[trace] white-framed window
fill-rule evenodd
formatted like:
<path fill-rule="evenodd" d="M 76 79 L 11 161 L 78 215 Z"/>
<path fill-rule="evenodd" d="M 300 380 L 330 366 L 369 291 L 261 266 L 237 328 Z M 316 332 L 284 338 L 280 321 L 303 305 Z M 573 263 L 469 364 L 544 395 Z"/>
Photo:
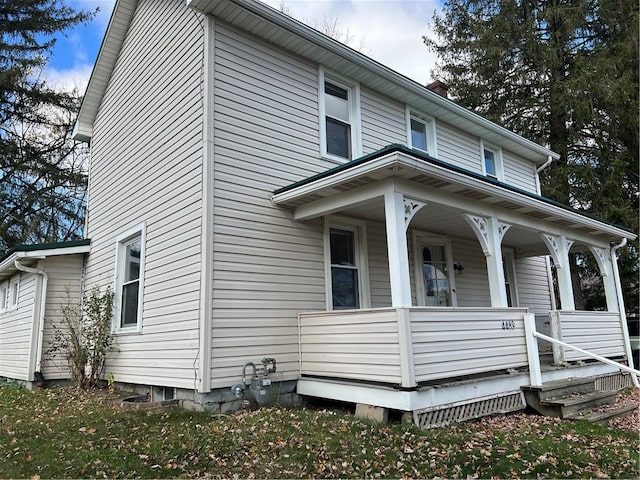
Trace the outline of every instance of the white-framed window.
<path fill-rule="evenodd" d="M 414 112 L 407 105 L 406 110 L 407 145 L 411 148 L 422 150 L 431 156 L 437 157 L 437 152 L 435 128 L 435 119 L 425 115 Z"/>
<path fill-rule="evenodd" d="M 0 286 L 0 312 L 6 311 L 8 306 L 8 300 L 9 286 L 8 282 L 3 282 Z"/>
<path fill-rule="evenodd" d="M 515 258 L 514 249 L 503 249 L 502 255 L 503 261 L 504 279 L 506 295 L 507 295 L 507 303 L 508 307 L 518 307 L 519 305 L 517 285 L 516 281 Z"/>
<path fill-rule="evenodd" d="M 501 181 L 504 181 L 503 168 L 502 153 L 501 149 L 487 144 L 487 143 L 481 141 L 481 156 L 482 170 L 483 174 Z"/>
<path fill-rule="evenodd" d="M 18 307 L 20 279 L 19 275 L 15 275 L 17 276 L 12 277 L 9 283 L 9 287 L 7 305 L 7 309 L 15 309 Z"/>
<path fill-rule="evenodd" d="M 114 317 L 114 330 L 123 332 L 134 331 L 141 332 L 142 322 L 142 297 L 143 291 L 145 235 L 144 224 L 127 231 L 117 237 L 116 252 L 115 302 Z"/>
<path fill-rule="evenodd" d="M 325 252 L 325 262 L 327 285 L 327 310 L 368 308 L 370 304 L 368 269 L 368 258 L 366 244 L 366 222 L 339 217 L 326 217 L 324 224 Z"/>
<path fill-rule="evenodd" d="M 457 306 L 457 301 L 451 244 L 448 238 L 414 230 L 412 238 L 414 253 L 414 264 L 416 279 L 418 306 Z"/>
<path fill-rule="evenodd" d="M 360 101 L 359 84 L 326 72 L 320 68 L 319 75 L 320 118 L 321 156 L 342 162 L 354 159 L 362 155 L 360 120 Z"/>

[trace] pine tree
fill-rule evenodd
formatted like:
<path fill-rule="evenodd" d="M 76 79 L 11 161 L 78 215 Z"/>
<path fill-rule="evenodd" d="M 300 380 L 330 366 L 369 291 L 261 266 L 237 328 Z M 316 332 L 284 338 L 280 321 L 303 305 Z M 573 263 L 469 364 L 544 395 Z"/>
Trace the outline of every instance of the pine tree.
<path fill-rule="evenodd" d="M 70 140 L 70 132 L 80 101 L 78 94 L 55 91 L 41 77 L 56 40 L 55 36 L 76 25 L 89 21 L 95 13 L 76 11 L 58 0 L 0 0 L 0 150 L 0 254 L 18 244 L 68 240 L 80 234 L 86 180 L 84 172 L 82 148 Z"/>
<path fill-rule="evenodd" d="M 638 89 L 638 4 L 629 0 L 447 0 L 441 14 L 434 15 L 433 24 L 435 36 L 423 38 L 427 47 L 438 54 L 439 61 L 433 74 L 449 84 L 449 91 L 457 102 L 506 127 L 559 153 L 561 158 L 544 171 L 541 180 L 544 195 L 618 224 L 638 228 Z M 638 311 L 637 285 L 639 260 L 637 240 L 625 252 L 620 264 L 628 310 Z M 598 274 L 589 259 L 580 263 L 582 278 L 593 278 Z M 600 306 L 602 301 L 588 296 L 586 304 Z"/>

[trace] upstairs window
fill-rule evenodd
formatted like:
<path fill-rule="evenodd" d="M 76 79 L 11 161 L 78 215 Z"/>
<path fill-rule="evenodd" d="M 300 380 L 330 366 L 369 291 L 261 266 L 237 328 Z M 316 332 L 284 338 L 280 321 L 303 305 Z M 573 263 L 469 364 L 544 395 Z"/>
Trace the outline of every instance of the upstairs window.
<path fill-rule="evenodd" d="M 434 120 L 425 116 L 416 114 L 407 107 L 406 111 L 407 125 L 407 145 L 412 148 L 421 150 L 432 156 L 437 157 L 434 124 Z"/>
<path fill-rule="evenodd" d="M 352 158 L 352 153 L 351 136 L 349 91 L 329 82 L 325 82 L 325 99 L 326 145 L 327 153 L 333 155 L 348 159 Z"/>
<path fill-rule="evenodd" d="M 483 174 L 501 181 L 503 180 L 502 154 L 500 149 L 492 147 L 483 143 L 481 144 L 482 160 L 482 166 Z"/>
<path fill-rule="evenodd" d="M 139 227 L 126 233 L 119 237 L 117 247 L 117 270 L 116 274 L 117 310 L 116 314 L 118 330 L 139 330 L 141 326 L 143 280 L 144 262 L 144 235 L 142 229 Z"/>
<path fill-rule="evenodd" d="M 322 70 L 320 74 L 321 84 L 321 102 L 320 109 L 322 118 L 321 125 L 321 134 L 322 156 L 333 158 L 340 161 L 349 160 L 361 155 L 358 104 L 359 91 L 357 84 L 352 84 L 327 78 Z"/>

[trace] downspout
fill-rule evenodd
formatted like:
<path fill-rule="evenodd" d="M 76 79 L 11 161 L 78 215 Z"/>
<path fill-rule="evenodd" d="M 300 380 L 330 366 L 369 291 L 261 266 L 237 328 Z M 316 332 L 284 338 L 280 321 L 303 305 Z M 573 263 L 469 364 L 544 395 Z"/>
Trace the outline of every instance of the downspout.
<path fill-rule="evenodd" d="M 536 169 L 536 174 L 535 178 L 536 184 L 536 191 L 538 195 L 541 195 L 541 188 L 539 176 L 540 172 L 546 168 L 553 162 L 553 158 L 552 156 L 548 156 L 547 160 L 543 165 Z"/>
<path fill-rule="evenodd" d="M 42 348 L 44 332 L 44 322 L 46 302 L 46 297 L 48 281 L 48 274 L 43 270 L 22 265 L 19 258 L 16 258 L 14 262 L 16 268 L 21 271 L 42 276 L 42 286 L 40 298 L 39 319 L 39 328 L 37 341 L 36 362 L 35 370 L 39 375 L 41 371 L 42 353 Z"/>
<path fill-rule="evenodd" d="M 618 308 L 622 325 L 623 337 L 625 344 L 625 348 L 628 364 L 632 368 L 636 368 L 633 363 L 633 359 L 630 345 L 630 341 L 625 310 L 622 291 L 621 282 L 619 275 L 617 251 L 627 245 L 627 239 L 625 236 L 620 243 L 611 247 L 611 259 L 617 298 L 618 300 Z M 640 384 L 636 376 L 632 375 L 633 382 L 636 388 L 640 388 Z"/>

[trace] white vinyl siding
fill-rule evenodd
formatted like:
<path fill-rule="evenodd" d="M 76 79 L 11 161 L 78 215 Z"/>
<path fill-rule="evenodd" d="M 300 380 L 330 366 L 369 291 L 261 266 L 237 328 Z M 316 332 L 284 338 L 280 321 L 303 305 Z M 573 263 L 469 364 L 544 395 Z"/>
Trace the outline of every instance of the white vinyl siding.
<path fill-rule="evenodd" d="M 4 377 L 19 380 L 30 380 L 33 372 L 29 371 L 31 351 L 32 347 L 33 321 L 37 276 L 30 273 L 22 273 L 20 277 L 19 297 L 17 303 L 20 308 L 8 309 L 0 314 L 0 377 Z"/>
<path fill-rule="evenodd" d="M 368 154 L 394 143 L 401 144 L 405 144 L 406 140 L 404 124 L 404 106 L 401 104 L 378 94 L 365 88 L 361 88 L 361 105 L 363 154 Z"/>
<path fill-rule="evenodd" d="M 445 162 L 458 166 L 477 173 L 482 173 L 480 166 L 481 153 L 479 139 L 468 134 L 456 128 L 442 122 L 438 122 L 436 133 L 436 140 L 438 147 L 438 159 Z"/>
<path fill-rule="evenodd" d="M 203 56 L 203 31 L 197 16 L 180 1 L 166 0 L 140 0 L 106 91 L 93 130 L 88 212 L 87 236 L 92 239 L 92 250 L 87 263 L 87 290 L 96 284 L 104 286 L 113 283 L 116 264 L 114 245 L 119 234 L 143 223 L 147 225 L 146 231 L 142 326 L 139 333 L 117 336 L 116 351 L 109 357 L 105 372 L 113 374 L 116 381 L 193 388 L 194 362 L 198 355 L 198 333 L 202 188 L 201 181 L 203 144 L 201 91 Z"/>
<path fill-rule="evenodd" d="M 269 198 L 274 190 L 332 167 L 336 162 L 320 158 L 318 66 L 270 46 L 220 22 L 216 22 L 215 68 L 216 74 L 214 105 L 215 109 L 214 258 L 213 287 L 212 384 L 213 388 L 226 387 L 239 381 L 243 364 L 249 361 L 258 362 L 266 356 L 277 359 L 278 371 L 271 377 L 275 380 L 297 379 L 299 369 L 297 317 L 299 311 L 325 310 L 325 284 L 322 224 L 320 220 L 300 223 L 292 221 L 290 211 L 273 207 Z"/>
<path fill-rule="evenodd" d="M 519 306 L 528 307 L 531 313 L 547 315 L 552 308 L 549 281 L 545 257 L 540 256 L 536 257 L 515 258 L 516 282 L 522 288 L 518 288 Z"/>
<path fill-rule="evenodd" d="M 62 255 L 64 256 L 47 257 L 44 262 L 44 269 L 48 275 L 44 331 L 42 347 L 42 366 L 41 371 L 47 380 L 69 378 L 66 368 L 66 363 L 63 359 L 54 358 L 47 353 L 56 330 L 60 325 L 62 318 L 61 308 L 70 302 L 78 305 L 81 299 L 83 255 Z"/>
<path fill-rule="evenodd" d="M 385 225 L 380 222 L 367 222 L 367 231 L 368 237 L 367 241 L 368 253 L 369 281 L 371 304 L 372 308 L 386 307 L 390 306 L 392 302 L 391 295 L 388 258 L 387 249 Z"/>
<path fill-rule="evenodd" d="M 503 150 L 503 160 L 504 182 L 529 192 L 536 193 L 536 168 L 534 164 L 511 153 Z"/>

